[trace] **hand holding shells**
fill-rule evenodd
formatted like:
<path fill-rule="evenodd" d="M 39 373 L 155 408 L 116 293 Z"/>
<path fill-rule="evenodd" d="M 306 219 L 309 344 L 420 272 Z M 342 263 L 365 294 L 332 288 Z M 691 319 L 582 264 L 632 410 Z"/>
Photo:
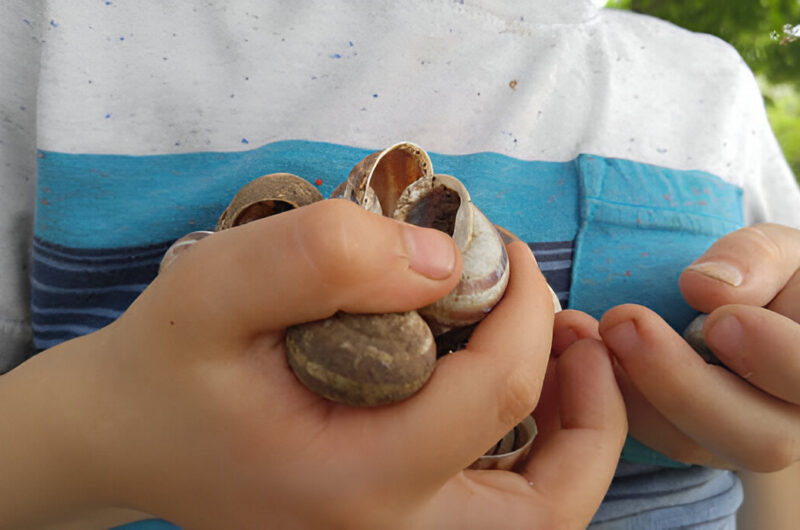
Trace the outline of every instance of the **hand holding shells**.
<path fill-rule="evenodd" d="M 443 298 L 417 311 L 393 314 L 348 314 L 340 312 L 326 319 L 290 327 L 286 332 L 287 361 L 298 379 L 310 389 L 328 399 L 355 406 L 383 405 L 406 399 L 422 387 L 433 372 L 438 351 L 446 353 L 463 345 L 473 325 L 481 320 L 503 296 L 509 278 L 508 259 L 502 237 L 484 214 L 474 206 L 464 185 L 452 176 L 434 174 L 429 156 L 420 147 L 408 142 L 402 142 L 368 156 L 353 168 L 346 180 L 334 192 L 332 197 L 350 200 L 375 213 L 420 226 L 438 229 L 450 235 L 462 253 L 463 263 L 462 277 L 456 288 Z M 216 230 L 224 230 L 321 200 L 321 194 L 304 179 L 286 172 L 261 177 L 247 184 L 234 197 L 219 219 Z M 509 468 L 528 451 L 536 430 L 532 418 L 528 418 L 491 449 L 489 460 L 476 462 L 475 466 Z M 163 269 L 181 252 L 211 232 L 195 232 L 176 241 L 162 260 Z"/>

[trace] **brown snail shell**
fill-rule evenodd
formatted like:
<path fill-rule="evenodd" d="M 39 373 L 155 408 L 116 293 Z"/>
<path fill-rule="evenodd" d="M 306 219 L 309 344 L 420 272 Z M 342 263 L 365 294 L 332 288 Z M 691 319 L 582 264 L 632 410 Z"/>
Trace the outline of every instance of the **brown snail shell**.
<path fill-rule="evenodd" d="M 332 197 L 348 199 L 373 212 L 391 217 L 398 197 L 412 183 L 421 178 L 432 174 L 432 163 L 427 153 L 419 146 L 410 142 L 400 142 L 385 149 L 368 155 L 353 168 L 344 182 L 334 190 Z"/>
<path fill-rule="evenodd" d="M 490 469 L 511 470 L 519 466 L 527 458 L 533 441 L 538 432 L 536 424 L 532 416 L 527 416 L 524 420 L 507 433 L 500 441 L 482 456 L 469 466 L 470 469 Z"/>
<path fill-rule="evenodd" d="M 301 177 L 288 173 L 275 173 L 260 177 L 248 183 L 237 192 L 218 220 L 216 230 L 218 231 L 236 226 L 316 202 L 324 198 L 317 188 Z"/>
<path fill-rule="evenodd" d="M 470 325 L 481 320 L 502 297 L 508 281 L 508 260 L 503 242 L 493 226 L 478 208 L 474 206 L 464 185 L 457 178 L 447 175 L 435 175 L 429 155 L 419 146 L 410 142 L 400 142 L 366 157 L 352 169 L 346 181 L 335 190 L 333 196 L 354 201 L 368 210 L 416 225 L 439 229 L 452 236 L 463 255 L 462 278 L 456 288 L 442 299 L 418 311 L 431 327 L 436 336 L 453 329 Z"/>
<path fill-rule="evenodd" d="M 435 342 L 426 322 L 414 311 L 406 313 L 396 313 L 373 315 L 338 313 L 330 318 L 289 328 L 286 335 L 287 358 L 294 373 L 308 388 L 330 400 L 357 406 L 373 406 L 396 402 L 407 398 L 418 391 L 430 377 L 435 365 Z"/>

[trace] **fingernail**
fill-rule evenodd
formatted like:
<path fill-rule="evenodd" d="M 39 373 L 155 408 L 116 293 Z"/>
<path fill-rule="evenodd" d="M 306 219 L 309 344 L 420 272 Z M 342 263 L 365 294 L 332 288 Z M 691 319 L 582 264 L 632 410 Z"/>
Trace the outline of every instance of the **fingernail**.
<path fill-rule="evenodd" d="M 687 269 L 704 275 L 716 280 L 721 281 L 737 288 L 743 282 L 743 276 L 739 269 L 733 265 L 726 262 L 709 261 L 690 265 Z"/>
<path fill-rule="evenodd" d="M 456 263 L 456 249 L 453 240 L 446 234 L 438 230 L 410 226 L 404 226 L 404 235 L 410 268 L 428 278 L 435 280 L 447 279 L 454 271 Z"/>
<path fill-rule="evenodd" d="M 624 354 L 630 351 L 640 351 L 640 339 L 634 323 L 630 320 L 626 320 L 610 328 L 603 333 L 603 340 L 614 353 L 620 354 Z"/>
<path fill-rule="evenodd" d="M 721 354 L 725 357 L 724 362 L 732 368 L 736 370 L 737 366 L 731 366 L 731 363 L 737 363 L 740 359 L 738 354 L 742 345 L 743 335 L 743 329 L 740 321 L 734 315 L 725 315 L 715 322 L 712 322 L 710 329 L 704 329 L 706 338 L 711 348 L 716 352 Z"/>

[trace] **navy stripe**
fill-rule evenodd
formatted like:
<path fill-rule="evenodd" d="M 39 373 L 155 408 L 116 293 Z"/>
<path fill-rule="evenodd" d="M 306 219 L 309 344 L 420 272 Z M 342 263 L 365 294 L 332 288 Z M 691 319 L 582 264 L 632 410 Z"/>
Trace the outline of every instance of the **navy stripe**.
<path fill-rule="evenodd" d="M 108 325 L 122 313 L 156 276 L 161 257 L 170 243 L 126 248 L 101 249 L 69 248 L 38 239 L 33 243 L 32 298 L 31 305 L 35 346 L 41 350 Z M 529 243 L 546 278 L 557 294 L 563 306 L 567 307 L 570 285 L 570 275 L 573 241 Z"/>
<path fill-rule="evenodd" d="M 98 263 L 84 263 L 73 261 L 55 259 L 47 256 L 42 253 L 37 253 L 34 257 L 34 263 L 44 267 L 66 271 L 77 271 L 97 273 L 110 273 L 116 270 L 130 268 L 130 260 Z M 148 266 L 157 265 L 160 263 L 162 256 L 142 260 L 139 264 L 141 266 Z"/>
<path fill-rule="evenodd" d="M 156 258 L 162 256 L 172 241 L 143 246 L 106 249 L 78 248 L 65 247 L 34 237 L 33 242 L 34 252 L 39 255 L 62 261 L 74 261 L 82 263 L 106 263 L 129 262 L 136 259 Z"/>
<path fill-rule="evenodd" d="M 171 242 L 136 247 L 105 249 L 71 248 L 51 243 L 37 238 L 33 245 L 31 290 L 31 308 L 34 343 L 37 349 L 46 349 L 66 340 L 86 334 L 108 325 L 127 309 L 132 302 L 156 276 L 161 257 Z"/>
<path fill-rule="evenodd" d="M 557 242 L 533 242 L 527 244 L 532 251 L 545 278 L 555 292 L 563 308 L 568 307 L 571 282 L 572 260 L 574 241 L 559 241 Z"/>

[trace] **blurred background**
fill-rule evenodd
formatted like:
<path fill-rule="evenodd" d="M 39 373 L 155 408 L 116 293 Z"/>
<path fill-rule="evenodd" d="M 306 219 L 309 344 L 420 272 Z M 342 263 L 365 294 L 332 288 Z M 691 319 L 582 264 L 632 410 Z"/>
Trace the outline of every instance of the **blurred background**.
<path fill-rule="evenodd" d="M 607 6 L 651 15 L 667 20 L 692 31 L 716 35 L 734 46 L 756 75 L 763 95 L 771 124 L 796 177 L 800 183 L 800 0 L 608 0 Z"/>

